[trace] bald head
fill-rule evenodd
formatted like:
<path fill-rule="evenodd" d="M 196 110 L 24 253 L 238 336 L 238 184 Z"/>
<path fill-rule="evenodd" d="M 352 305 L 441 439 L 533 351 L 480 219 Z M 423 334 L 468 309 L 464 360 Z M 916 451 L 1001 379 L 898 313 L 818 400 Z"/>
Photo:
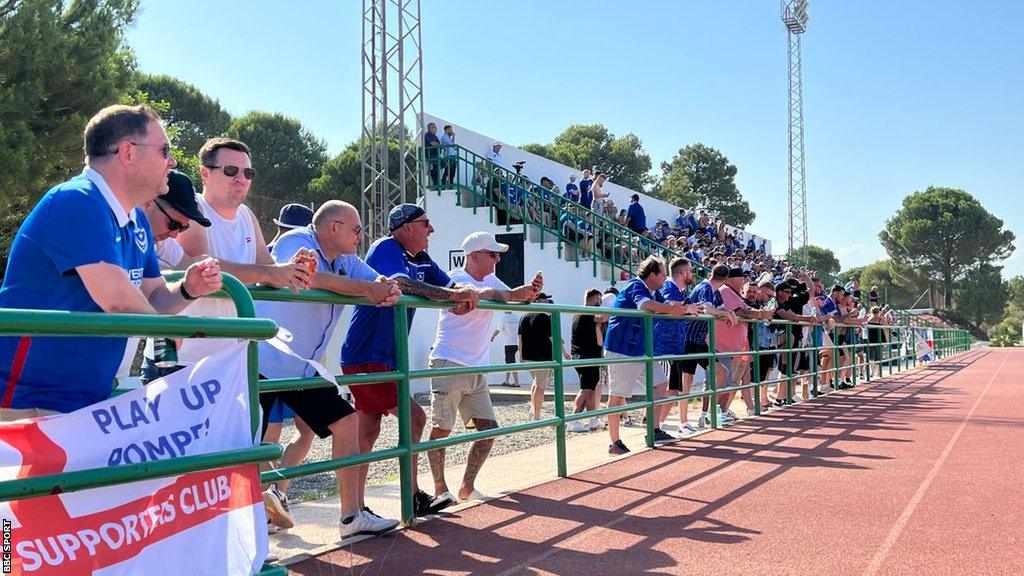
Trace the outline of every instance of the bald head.
<path fill-rule="evenodd" d="M 321 205 L 314 214 L 313 219 L 314 226 L 318 228 L 325 228 L 329 225 L 331 220 L 354 221 L 354 216 L 358 216 L 358 212 L 354 206 L 349 203 L 339 200 L 329 200 Z"/>

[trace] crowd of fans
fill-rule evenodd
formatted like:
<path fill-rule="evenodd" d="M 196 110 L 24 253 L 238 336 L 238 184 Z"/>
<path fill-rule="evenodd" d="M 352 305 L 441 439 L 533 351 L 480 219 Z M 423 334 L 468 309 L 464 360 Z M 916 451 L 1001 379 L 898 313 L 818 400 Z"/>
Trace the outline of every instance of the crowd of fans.
<path fill-rule="evenodd" d="M 357 305 L 347 327 L 341 327 L 343 304 L 260 301 L 256 312 L 291 332 L 290 355 L 262 341 L 258 349 L 262 378 L 309 378 L 317 372 L 309 360 L 321 359 L 335 329 L 347 330 L 340 357 L 343 374 L 392 373 L 398 365 L 393 305 L 403 293 L 453 304 L 441 311 L 429 360 L 432 368 L 455 368 L 489 364 L 489 344 L 502 332 L 511 373 L 517 361 L 551 361 L 553 348 L 550 316 L 531 312 L 517 321 L 505 313 L 496 332 L 491 311 L 477 308 L 478 301 L 549 302 L 541 272 L 522 286 L 510 287 L 497 278 L 494 269 L 507 247 L 485 231 L 464 238 L 465 266 L 445 271 L 426 253 L 433 227 L 423 207 L 405 203 L 390 210 L 387 235 L 374 241 L 363 258 L 356 254 L 364 232 L 357 209 L 334 199 L 314 209 L 288 204 L 274 221 L 280 233 L 268 244 L 245 199 L 256 172 L 248 145 L 232 138 L 210 138 L 199 151 L 201 191 L 176 166 L 161 118 L 148 106 L 116 106 L 100 110 L 84 129 L 86 163 L 83 173 L 46 192 L 16 235 L 0 295 L 0 308 L 231 317 L 235 310 L 228 299 L 199 298 L 220 290 L 222 270 L 246 283 L 293 289 L 315 289 L 364 298 L 369 304 Z M 821 386 L 851 387 L 851 358 L 862 351 L 842 350 L 833 358 L 830 332 L 844 344 L 886 341 L 887 310 L 862 304 L 858 285 L 824 287 L 812 272 L 765 259 L 763 246 L 724 233 L 724 224 L 681 210 L 677 237 L 661 223 L 648 231 L 636 196 L 624 223 L 654 242 L 684 242 L 693 260 L 713 267 L 698 283 L 690 258 L 646 256 L 618 294 L 587 290 L 585 304 L 605 307 L 600 314 L 578 316 L 573 323 L 572 356 L 583 358 L 643 356 L 643 337 L 638 318 L 614 313 L 621 308 L 656 312 L 654 352 L 658 355 L 708 352 L 708 325 L 697 313 L 716 317 L 715 351 L 740 355 L 664 363 L 655 368 L 655 395 L 665 397 L 670 389 L 689 392 L 697 366 L 716 371 L 724 424 L 733 420 L 728 388 L 750 380 L 749 340 L 756 337 L 762 351 L 814 342 L 822 353 L 771 353 L 761 356 L 762 380 L 775 363 L 798 378 L 808 397 L 806 375 L 816 362 L 823 369 L 840 366 L 838 380 L 825 373 Z M 120 363 L 135 350 L 124 338 L 94 338 L 0 337 L 0 421 L 10 421 L 70 412 L 108 398 Z M 281 466 L 299 465 L 315 437 L 329 438 L 334 459 L 373 450 L 383 417 L 398 414 L 398 386 L 393 380 L 353 386 L 354 406 L 329 387 L 260 394 L 265 440 L 279 439 L 281 421 L 292 412 L 300 434 L 286 447 Z M 430 439 L 448 436 L 458 420 L 480 431 L 498 427 L 484 376 L 471 374 L 431 378 Z M 444 474 L 444 449 L 427 452 L 434 483 L 433 496 L 414 484 L 414 513 L 429 515 L 458 502 L 482 497 L 473 484 L 493 444 L 493 438 L 473 442 L 459 489 L 451 493 Z M 610 407 L 642 392 L 645 364 L 621 361 L 604 370 L 581 366 L 576 412 L 596 409 L 606 386 Z M 378 516 L 363 502 L 368 465 L 337 469 L 340 498 L 340 536 L 390 531 L 398 522 Z M 146 342 L 143 381 L 163 377 L 235 343 L 229 339 L 152 339 Z M 550 180 L 552 203 L 580 238 L 593 221 L 590 206 L 608 212 L 616 209 L 602 189 L 604 173 L 584 171 L 582 180 L 564 193 L 580 197 L 565 207 Z M 280 527 L 292 526 L 283 482 L 267 486 L 263 497 L 271 522 Z M 538 419 L 552 370 L 534 370 L 532 376 L 532 417 Z M 428 425 L 427 411 L 411 401 L 412 440 L 419 442 Z M 619 438 L 620 416 L 610 415 L 608 425 L 613 455 L 630 451 Z M 663 428 L 671 405 L 657 411 L 656 441 L 674 441 Z M 764 324 L 773 319 L 824 325 L 826 331 Z M 763 397 L 779 406 L 789 399 L 780 386 Z M 184 269 L 183 280 L 166 283 L 160 269 Z M 681 403 L 680 432 L 695 431 Z M 707 425 L 708 399 L 696 427 Z M 745 389 L 742 397 L 753 414 L 752 395 Z M 595 417 L 586 428 L 601 426 Z M 410 327 L 416 308 L 408 309 Z M 582 419 L 571 427 L 582 432 Z M 595 239 L 590 249 L 604 249 Z"/>

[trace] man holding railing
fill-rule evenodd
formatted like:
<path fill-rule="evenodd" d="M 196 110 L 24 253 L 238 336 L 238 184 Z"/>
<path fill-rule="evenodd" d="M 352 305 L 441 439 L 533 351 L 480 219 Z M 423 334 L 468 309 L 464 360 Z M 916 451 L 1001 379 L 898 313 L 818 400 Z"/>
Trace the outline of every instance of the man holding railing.
<path fill-rule="evenodd" d="M 457 416 L 467 423 L 471 421 L 476 430 L 482 431 L 498 427 L 484 374 L 471 374 L 435 377 L 431 379 L 432 407 L 432 426 L 430 440 L 448 437 L 454 427 Z M 486 336 L 491 327 L 493 311 L 477 309 L 464 314 L 456 314 L 452 310 L 442 309 L 439 316 L 436 338 L 432 347 L 429 368 L 457 368 L 490 364 L 490 346 Z M 478 288 L 481 298 L 500 302 L 529 302 L 543 289 L 543 277 L 538 273 L 529 284 L 512 289 L 495 275 L 496 265 L 509 246 L 498 242 L 490 232 L 473 232 L 464 239 L 462 247 L 466 257 L 465 266 L 448 272 L 452 282 Z M 458 494 L 459 501 L 480 497 L 474 486 L 476 478 L 493 445 L 493 438 L 474 441 L 469 450 L 466 467 Z M 431 503 L 433 509 L 440 510 L 456 502 L 446 483 L 444 471 L 445 448 L 438 448 L 427 453 L 435 485 L 435 496 Z"/>
<path fill-rule="evenodd" d="M 384 278 L 355 254 L 363 233 L 359 212 L 346 202 L 331 199 L 314 213 L 312 225 L 291 230 L 277 239 L 272 254 L 276 262 L 289 262 L 297 255 L 305 255 L 316 261 L 311 287 L 343 295 L 365 297 L 379 306 L 393 306 L 401 294 L 395 281 Z M 302 359 L 321 359 L 344 310 L 343 304 L 258 301 L 257 316 L 271 318 L 292 335 L 288 345 L 294 357 L 265 342 L 259 344 L 260 374 L 267 378 L 304 378 L 315 376 L 314 368 Z M 358 454 L 358 420 L 353 409 L 334 386 L 260 394 L 264 431 L 274 402 L 279 400 L 289 407 L 321 438 L 332 437 L 332 459 Z M 359 534 L 377 534 L 394 528 L 398 521 L 380 518 L 365 508 L 358 467 L 347 467 L 336 470 L 341 506 L 339 529 L 342 538 Z M 291 524 L 287 509 L 280 505 L 280 495 L 287 490 L 287 480 L 280 480 L 273 488 L 274 499 L 267 506 L 273 517 Z M 300 464 L 306 454 L 298 446 L 288 445 L 280 464 L 286 468 Z"/>
<path fill-rule="evenodd" d="M 423 207 L 411 204 L 400 204 L 389 212 L 389 236 L 376 240 L 367 252 L 366 263 L 383 276 L 395 280 L 404 294 L 420 296 L 432 300 L 458 303 L 452 314 L 464 314 L 474 309 L 480 297 L 480 290 L 470 285 L 458 285 L 434 262 L 426 251 L 433 228 Z M 353 314 L 341 353 L 342 371 L 347 374 L 393 372 L 398 367 L 393 309 L 358 304 Z M 398 416 L 398 385 L 394 380 L 351 386 L 359 421 L 358 432 L 360 453 L 370 452 L 380 433 L 381 418 L 389 413 Z M 427 419 L 424 410 L 414 400 L 410 405 L 412 442 L 419 442 Z M 432 497 L 418 489 L 415 473 L 413 477 L 414 512 L 418 517 L 433 513 Z M 360 465 L 359 470 L 360 491 L 365 487 L 368 465 Z M 412 325 L 415 309 L 408 309 L 408 326 Z M 414 454 L 413 467 L 415 471 L 417 458 Z"/>
<path fill-rule="evenodd" d="M 638 266 L 635 277 L 628 281 L 625 287 L 614 300 L 613 309 L 645 310 L 651 312 L 680 316 L 700 313 L 699 307 L 686 305 L 680 302 L 666 302 L 660 290 L 666 281 L 666 267 L 662 260 L 652 256 L 642 261 Z M 610 315 L 605 343 L 605 358 L 645 357 L 644 319 L 639 316 Z M 609 408 L 623 405 L 629 397 L 644 393 L 643 379 L 647 367 L 646 362 L 614 363 L 608 366 L 609 380 Z M 618 455 L 631 452 L 621 440 L 619 432 L 620 417 L 617 412 L 608 415 L 608 426 L 611 443 L 608 449 L 609 454 Z M 655 397 L 666 397 L 668 378 L 661 362 L 655 362 L 651 364 L 654 376 Z M 655 442 L 662 443 L 676 440 L 659 428 L 655 432 Z"/>
<path fill-rule="evenodd" d="M 698 283 L 686 298 L 686 304 L 702 306 L 704 313 L 726 321 L 730 325 L 736 325 L 736 318 L 733 313 L 722 309 L 723 301 L 719 289 L 724 285 L 728 275 L 729 268 L 724 265 L 716 265 L 712 270 L 710 277 Z M 708 325 L 706 320 L 686 320 L 683 354 L 708 354 L 710 347 Z M 720 390 L 727 383 L 728 371 L 723 358 L 718 358 L 714 367 L 709 368 L 710 364 L 708 357 L 683 360 L 682 368 L 684 389 L 691 387 L 698 365 L 706 372 L 710 369 L 716 370 L 716 383 Z M 706 395 L 702 400 L 702 411 L 698 421 L 698 428 L 704 428 L 709 422 L 708 411 L 712 400 Z M 731 419 L 723 414 L 723 423 L 728 423 Z M 705 378 L 705 389 L 709 380 Z"/>
<path fill-rule="evenodd" d="M 209 257 L 189 266 L 182 281 L 167 285 L 160 274 L 152 230 L 141 208 L 168 192 L 168 173 L 176 165 L 161 119 L 149 106 L 112 106 L 103 109 L 90 119 L 84 131 L 85 168 L 82 174 L 58 185 L 45 194 L 25 220 L 14 239 L 0 295 L 0 307 L 5 308 L 91 312 L 172 314 L 184 308 L 190 300 L 221 289 L 219 262 Z M 0 420 L 8 421 L 76 410 L 108 398 L 113 388 L 114 377 L 125 350 L 126 338 L 42 337 L 0 337 Z"/>

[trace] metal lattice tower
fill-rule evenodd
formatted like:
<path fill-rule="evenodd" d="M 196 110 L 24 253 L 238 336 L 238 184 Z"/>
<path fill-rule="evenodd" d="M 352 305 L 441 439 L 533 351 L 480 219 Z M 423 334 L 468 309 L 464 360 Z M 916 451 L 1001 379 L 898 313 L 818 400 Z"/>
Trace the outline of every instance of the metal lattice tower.
<path fill-rule="evenodd" d="M 360 211 L 368 242 L 387 234 L 387 218 L 389 210 L 398 204 L 414 200 L 424 192 L 421 168 L 425 163 L 419 143 L 422 135 L 423 92 L 421 18 L 420 0 L 363 0 L 362 78 L 363 82 L 362 114 L 363 124 L 360 146 L 362 162 Z"/>
<path fill-rule="evenodd" d="M 808 233 L 805 168 L 801 46 L 801 35 L 805 32 L 809 21 L 807 0 L 781 0 L 781 18 L 787 30 L 788 42 L 788 83 L 789 87 L 788 106 L 789 176 L 788 182 L 789 202 L 789 225 L 788 250 L 791 255 L 800 250 L 806 266 L 807 258 Z"/>

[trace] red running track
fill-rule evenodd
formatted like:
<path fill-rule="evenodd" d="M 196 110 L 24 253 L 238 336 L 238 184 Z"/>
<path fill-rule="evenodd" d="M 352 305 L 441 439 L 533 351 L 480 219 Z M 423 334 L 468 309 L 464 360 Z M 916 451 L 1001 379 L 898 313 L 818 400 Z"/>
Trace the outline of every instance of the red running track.
<path fill-rule="evenodd" d="M 918 370 L 899 374 L 660 449 L 648 451 L 562 479 L 289 566 L 294 575 L 456 575 L 602 575 L 662 574 L 897 575 L 1024 575 L 1024 459 L 1024 350 L 978 350 Z"/>

